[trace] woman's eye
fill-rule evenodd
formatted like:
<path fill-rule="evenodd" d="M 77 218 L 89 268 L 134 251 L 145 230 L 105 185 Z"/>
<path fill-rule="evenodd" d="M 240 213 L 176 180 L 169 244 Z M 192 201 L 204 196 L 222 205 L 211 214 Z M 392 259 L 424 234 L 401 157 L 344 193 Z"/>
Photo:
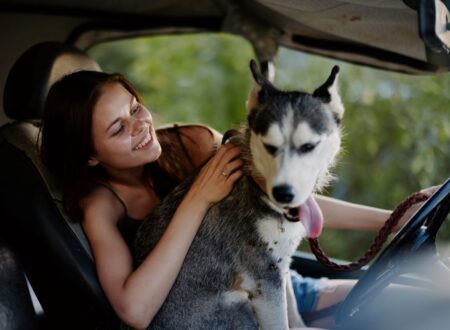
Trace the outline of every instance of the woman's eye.
<path fill-rule="evenodd" d="M 113 134 L 113 136 L 117 136 L 118 135 L 123 131 L 124 127 L 124 125 L 120 125 L 120 126 Z"/>
<path fill-rule="evenodd" d="M 268 153 L 272 155 L 275 155 L 278 149 L 277 147 L 267 144 L 264 144 L 264 146 Z"/>
<path fill-rule="evenodd" d="M 141 108 L 141 107 L 142 106 L 138 105 L 131 110 L 131 115 L 133 115 L 139 112 Z"/>
<path fill-rule="evenodd" d="M 315 148 L 317 144 L 306 143 L 306 144 L 301 145 L 299 149 L 301 153 L 306 153 L 310 152 Z"/>

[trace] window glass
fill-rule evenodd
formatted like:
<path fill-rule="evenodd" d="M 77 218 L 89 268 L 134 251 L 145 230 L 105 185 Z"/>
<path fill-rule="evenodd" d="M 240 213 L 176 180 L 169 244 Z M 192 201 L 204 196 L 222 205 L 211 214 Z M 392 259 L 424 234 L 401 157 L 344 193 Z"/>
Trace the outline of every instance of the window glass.
<path fill-rule="evenodd" d="M 245 40 L 239 37 L 222 34 L 191 34 L 171 36 L 148 37 L 104 43 L 96 46 L 88 51 L 89 55 L 98 61 L 104 71 L 122 73 L 134 83 L 141 94 L 145 104 L 156 116 L 158 124 L 174 122 L 201 122 L 223 131 L 243 121 L 245 117 L 245 101 L 252 82 L 248 67 L 248 60 L 254 57 L 251 45 Z"/>
<path fill-rule="evenodd" d="M 287 89 L 302 88 L 310 92 L 324 81 L 335 63 L 340 66 L 339 89 L 346 110 L 343 122 L 344 129 L 342 152 L 334 172 L 336 179 L 325 193 L 344 200 L 389 209 L 393 209 L 411 193 L 426 187 L 443 183 L 449 176 L 450 170 L 450 74 L 422 76 L 392 72 L 360 66 L 286 49 L 282 49 L 278 56 L 276 63 L 277 70 L 276 79 L 278 85 Z M 325 230 L 320 239 L 321 245 L 334 256 L 355 260 L 363 254 L 373 240 L 375 233 L 368 233 L 333 230 Z M 441 251 L 450 249 L 446 247 L 450 239 L 450 228 L 446 223 L 438 236 L 438 242 L 441 247 Z M 354 221 L 364 221 L 364 219 L 354 219 Z"/>

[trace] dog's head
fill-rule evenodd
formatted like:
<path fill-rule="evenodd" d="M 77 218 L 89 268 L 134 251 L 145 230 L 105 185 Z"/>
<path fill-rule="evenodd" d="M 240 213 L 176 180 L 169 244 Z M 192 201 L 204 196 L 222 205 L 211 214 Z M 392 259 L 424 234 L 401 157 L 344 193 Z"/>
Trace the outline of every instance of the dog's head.
<path fill-rule="evenodd" d="M 329 170 L 340 148 L 340 124 L 344 112 L 344 108 L 337 90 L 338 66 L 334 66 L 328 79 L 311 94 L 294 91 L 286 92 L 278 90 L 261 74 L 255 62 L 251 60 L 250 67 L 255 81 L 255 85 L 249 96 L 247 103 L 248 115 L 248 124 L 250 131 L 250 149 L 253 165 L 256 170 L 256 174 L 265 185 L 265 189 L 271 201 L 284 208 L 292 208 L 297 207 L 306 202 L 312 193 L 326 185 L 330 178 Z"/>

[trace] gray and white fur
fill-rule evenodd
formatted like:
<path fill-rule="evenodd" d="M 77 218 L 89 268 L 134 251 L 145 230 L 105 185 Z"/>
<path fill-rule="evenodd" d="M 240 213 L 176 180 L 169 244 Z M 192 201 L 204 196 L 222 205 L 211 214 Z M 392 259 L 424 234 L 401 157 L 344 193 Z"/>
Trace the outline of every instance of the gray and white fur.
<path fill-rule="evenodd" d="M 329 178 L 329 168 L 333 163 L 340 146 L 340 123 L 344 110 L 336 89 L 338 67 L 334 67 L 328 80 L 312 94 L 280 91 L 260 74 L 255 62 L 251 61 L 251 70 L 256 83 L 247 100 L 248 122 L 242 133 L 232 138 L 231 142 L 240 146 L 242 155 L 244 175 L 236 184 L 229 196 L 209 209 L 188 252 L 178 276 L 165 302 L 150 324 L 149 329 L 262 329 L 279 330 L 304 325 L 298 313 L 287 314 L 287 301 L 296 301 L 286 296 L 290 283 L 289 268 L 291 257 L 307 232 L 301 222 L 289 222 L 284 215 L 288 207 L 299 207 L 317 189 L 325 185 Z M 190 178 L 175 189 L 140 227 L 135 242 L 134 256 L 138 265 L 157 243 L 194 178 Z M 296 312 L 296 305 L 288 309 Z"/>

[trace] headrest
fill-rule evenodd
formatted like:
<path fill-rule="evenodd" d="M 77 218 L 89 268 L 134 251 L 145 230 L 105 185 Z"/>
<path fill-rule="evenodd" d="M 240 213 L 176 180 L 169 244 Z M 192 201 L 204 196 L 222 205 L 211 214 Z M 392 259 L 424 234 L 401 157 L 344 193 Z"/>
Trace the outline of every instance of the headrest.
<path fill-rule="evenodd" d="M 44 42 L 33 46 L 23 53 L 13 66 L 8 75 L 5 86 L 4 95 L 4 108 L 6 115 L 13 119 L 20 120 L 41 119 L 46 97 L 52 84 L 64 76 L 73 72 L 84 70 L 90 70 L 101 71 L 100 66 L 81 51 L 70 45 L 58 42 Z"/>

